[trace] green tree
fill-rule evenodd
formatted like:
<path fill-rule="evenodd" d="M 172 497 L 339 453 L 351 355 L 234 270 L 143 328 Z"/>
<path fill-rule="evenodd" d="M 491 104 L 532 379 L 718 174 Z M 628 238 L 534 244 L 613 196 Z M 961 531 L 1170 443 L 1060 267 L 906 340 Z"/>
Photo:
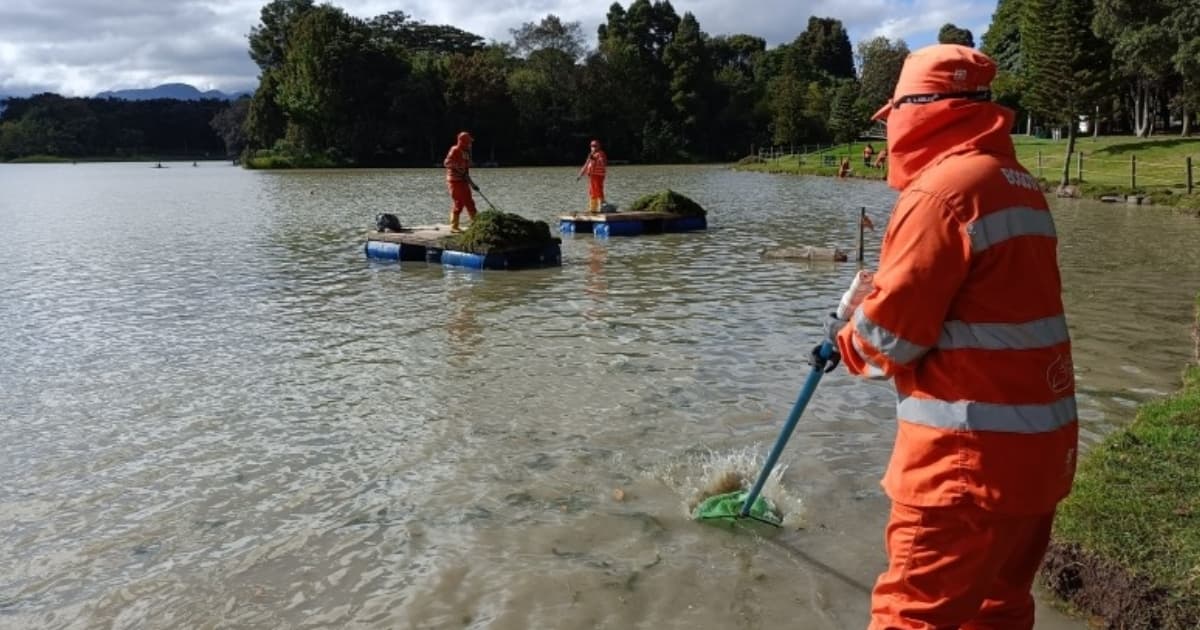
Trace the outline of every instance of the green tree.
<path fill-rule="evenodd" d="M 946 23 L 940 29 L 938 35 L 938 42 L 941 44 L 956 44 L 971 47 L 975 46 L 973 35 L 969 29 L 959 27 L 951 23 Z"/>
<path fill-rule="evenodd" d="M 575 103 L 576 96 L 579 92 L 579 70 L 569 53 L 555 48 L 542 48 L 531 52 L 527 59 L 509 74 L 507 87 L 516 111 L 523 162 L 555 163 L 573 159 L 573 150 L 577 155 L 578 149 L 573 142 L 572 132 L 579 124 Z"/>
<path fill-rule="evenodd" d="M 254 93 L 249 104 L 245 126 L 247 146 L 253 149 L 267 149 L 273 147 L 275 143 L 283 138 L 286 130 L 286 118 L 276 99 L 279 91 L 278 70 L 273 69 L 262 72 L 259 84 Z"/>
<path fill-rule="evenodd" d="M 828 127 L 833 136 L 834 141 L 840 143 L 848 143 L 854 141 L 866 124 L 866 119 L 858 106 L 859 94 L 859 86 L 856 80 L 846 79 L 839 82 L 832 101 Z"/>
<path fill-rule="evenodd" d="M 386 150 L 391 129 L 386 123 L 386 115 L 409 72 L 409 65 L 401 50 L 373 36 L 368 24 L 331 5 L 321 5 L 296 23 L 285 63 L 281 71 L 277 100 L 288 119 L 288 140 L 305 152 L 333 152 L 336 156 L 369 161 L 375 153 Z"/>
<path fill-rule="evenodd" d="M 859 110 L 869 115 L 881 107 L 892 98 L 904 62 L 910 52 L 904 40 L 891 41 L 884 37 L 877 37 L 858 44 L 858 54 L 861 71 L 859 91 Z"/>
<path fill-rule="evenodd" d="M 769 138 L 765 135 L 769 120 L 766 114 L 764 83 L 758 80 L 759 68 L 765 57 L 766 46 L 763 38 L 742 34 L 725 37 L 714 37 L 707 40 L 708 56 L 713 68 L 713 95 L 711 107 L 715 121 L 715 132 L 709 135 L 714 144 L 711 156 L 726 159 L 740 157 L 753 145 L 765 143 Z"/>
<path fill-rule="evenodd" d="M 557 15 L 549 14 L 538 23 L 528 22 L 518 28 L 510 30 L 514 41 L 514 49 L 519 56 L 526 57 L 536 51 L 549 49 L 560 51 L 565 54 L 573 61 L 582 58 L 586 50 L 582 28 L 579 22 L 563 22 Z"/>
<path fill-rule="evenodd" d="M 443 55 L 460 54 L 470 54 L 483 48 L 485 43 L 484 39 L 477 35 L 449 25 L 431 25 L 415 19 L 402 11 L 392 11 L 368 20 L 368 25 L 374 35 L 414 53 L 427 52 Z"/>
<path fill-rule="evenodd" d="M 508 88 L 509 60 L 501 46 L 491 46 L 468 55 L 457 54 L 450 57 L 447 68 L 446 99 L 448 119 L 455 129 L 469 129 L 476 138 L 474 148 L 476 161 L 495 160 L 495 148 L 511 146 L 516 140 L 513 127 L 514 110 Z"/>
<path fill-rule="evenodd" d="M 292 28 L 297 21 L 314 8 L 313 0 L 273 0 L 260 10 L 260 24 L 253 27 L 249 36 L 249 52 L 251 57 L 263 72 L 281 67 L 285 59 Z"/>
<path fill-rule="evenodd" d="M 244 97 L 234 101 L 227 107 L 221 110 L 211 119 L 210 126 L 220 136 L 225 145 L 225 155 L 230 156 L 238 155 L 246 145 L 246 135 L 245 128 L 250 106 L 251 99 Z"/>
<path fill-rule="evenodd" d="M 997 102 L 1017 111 L 1026 111 L 1021 102 L 1021 96 L 1025 93 L 1027 84 L 1022 56 L 1021 31 L 1022 0 L 999 0 L 996 11 L 993 15 L 991 24 L 982 39 L 981 51 L 994 60 L 997 65 L 997 75 L 992 84 L 992 92 Z"/>
<path fill-rule="evenodd" d="M 713 96 L 713 75 L 700 26 L 692 13 L 685 13 L 678 26 L 675 35 L 664 51 L 664 62 L 671 74 L 669 86 L 675 119 L 679 121 L 679 129 L 684 142 L 684 148 L 694 157 L 708 153 L 711 149 L 709 127 L 711 120 L 710 104 Z"/>
<path fill-rule="evenodd" d="M 1021 28 L 1023 54 L 1029 85 L 1026 100 L 1032 109 L 1049 121 L 1066 126 L 1068 138 L 1061 184 L 1068 184 L 1070 161 L 1074 150 L 1076 131 L 1082 114 L 1089 112 L 1094 107 L 1106 85 L 1108 70 L 1106 48 L 1091 31 L 1093 12 L 1092 0 L 1025 0 Z"/>
<path fill-rule="evenodd" d="M 855 78 L 853 52 L 848 35 L 841 21 L 833 18 L 819 18 L 814 16 L 809 18 L 806 30 L 797 37 L 792 46 L 797 66 L 795 70 L 800 74 L 801 78 L 813 78 L 818 72 L 834 80 Z"/>
<path fill-rule="evenodd" d="M 1138 137 L 1148 137 L 1153 129 L 1153 116 L 1163 101 L 1163 90 L 1175 71 L 1171 60 L 1178 48 L 1178 42 L 1166 24 L 1172 13 L 1172 6 L 1165 0 L 1095 0 L 1094 27 L 1097 34 L 1111 44 L 1114 69 L 1126 87 L 1132 107 L 1134 131 Z"/>
<path fill-rule="evenodd" d="M 1187 0 L 1173 0 L 1171 16 L 1167 21 L 1167 25 L 1178 46 L 1172 60 L 1175 71 L 1181 79 L 1180 93 L 1175 100 L 1176 108 L 1183 122 L 1182 135 L 1187 137 L 1191 132 L 1192 115 L 1200 110 L 1200 4 Z"/>

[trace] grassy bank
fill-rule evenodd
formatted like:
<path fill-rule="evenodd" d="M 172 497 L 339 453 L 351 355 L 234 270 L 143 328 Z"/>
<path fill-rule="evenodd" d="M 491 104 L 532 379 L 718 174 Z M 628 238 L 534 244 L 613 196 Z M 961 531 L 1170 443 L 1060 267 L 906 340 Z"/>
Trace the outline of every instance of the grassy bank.
<path fill-rule="evenodd" d="M 1072 158 L 1069 177 L 1084 198 L 1100 198 L 1107 195 L 1125 196 L 1137 194 L 1148 197 L 1151 203 L 1200 210 L 1200 138 L 1104 136 L 1096 138 L 1077 138 L 1076 151 Z M 752 156 L 739 163 L 735 168 L 752 171 L 828 176 L 835 176 L 841 158 L 849 156 L 852 164 L 851 178 L 883 179 L 883 170 L 865 167 L 862 161 L 862 151 L 866 144 L 861 142 L 848 145 L 839 145 L 803 155 L 788 155 L 767 160 Z M 1066 141 L 1013 136 L 1017 157 L 1030 172 L 1043 180 L 1044 188 L 1050 192 L 1057 187 L 1065 160 Z M 1187 194 L 1186 160 L 1190 155 L 1193 163 L 1193 194 Z M 882 149 L 886 143 L 878 141 L 870 143 L 877 150 Z"/>
<path fill-rule="evenodd" d="M 1041 574 L 1048 587 L 1078 611 L 1092 617 L 1103 627 L 1183 629 L 1200 628 L 1200 362 L 1186 369 L 1182 389 L 1170 398 L 1143 405 L 1130 426 L 1109 436 L 1082 459 L 1071 496 L 1060 506 L 1052 543 Z M 1194 332 L 1197 339 L 1196 358 L 1200 361 L 1200 332 Z M 1196 330 L 1200 331 L 1200 301 L 1198 297 Z"/>

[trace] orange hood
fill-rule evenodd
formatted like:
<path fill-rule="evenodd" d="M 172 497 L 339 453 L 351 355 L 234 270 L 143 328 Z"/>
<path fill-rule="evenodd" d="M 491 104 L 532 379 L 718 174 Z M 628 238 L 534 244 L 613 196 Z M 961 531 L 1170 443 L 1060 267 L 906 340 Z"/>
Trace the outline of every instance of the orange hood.
<path fill-rule="evenodd" d="M 887 118 L 888 185 L 898 190 L 903 189 L 917 177 L 921 171 L 949 156 L 970 151 L 976 151 L 1012 156 L 1015 152 L 1010 133 L 1014 118 L 1013 111 L 990 102 L 951 99 L 922 105 L 905 105 L 892 110 Z"/>

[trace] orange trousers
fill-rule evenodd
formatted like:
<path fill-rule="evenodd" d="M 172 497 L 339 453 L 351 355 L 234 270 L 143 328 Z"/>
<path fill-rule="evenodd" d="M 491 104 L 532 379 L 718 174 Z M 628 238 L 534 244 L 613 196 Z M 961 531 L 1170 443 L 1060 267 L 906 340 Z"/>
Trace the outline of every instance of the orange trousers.
<path fill-rule="evenodd" d="M 885 539 L 889 561 L 888 569 L 878 578 L 872 596 L 872 616 L 869 630 L 1032 630 L 1034 619 L 1033 581 L 1048 545 L 1054 514 L 1024 515 L 995 514 L 972 505 L 935 508 L 918 508 L 893 502 Z"/>
<path fill-rule="evenodd" d="M 591 175 L 589 178 L 589 198 L 593 200 L 604 200 L 604 185 L 605 175 Z"/>
<path fill-rule="evenodd" d="M 452 202 L 452 207 L 451 211 L 452 223 L 457 224 L 457 218 L 463 209 L 466 209 L 470 218 L 474 219 L 476 212 L 476 208 L 475 204 L 469 183 L 464 181 L 449 181 L 447 182 Z"/>

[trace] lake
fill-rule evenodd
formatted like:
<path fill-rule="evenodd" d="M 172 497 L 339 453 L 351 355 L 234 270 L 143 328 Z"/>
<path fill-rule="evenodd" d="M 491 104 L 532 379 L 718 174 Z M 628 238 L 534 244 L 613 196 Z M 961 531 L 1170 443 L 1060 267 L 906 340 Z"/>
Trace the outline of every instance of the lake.
<path fill-rule="evenodd" d="M 740 173 L 721 167 L 613 167 L 608 198 L 623 207 L 638 195 L 670 186 L 710 209 L 709 232 L 622 239 L 564 238 L 562 268 L 484 273 L 421 264 L 366 261 L 362 241 L 377 212 L 395 212 L 405 224 L 445 222 L 449 204 L 440 169 L 253 173 L 221 162 L 165 164 L 0 165 L 0 585 L 0 627 L 9 628 L 770 628 L 865 628 L 871 585 L 885 562 L 881 537 L 888 504 L 878 485 L 895 433 L 891 384 L 856 381 L 840 370 L 825 377 L 780 462 L 787 467 L 776 495 L 788 512 L 788 528 L 774 533 L 735 532 L 692 522 L 686 508 L 712 471 L 731 466 L 750 472 L 774 439 L 809 369 L 804 359 L 820 334 L 819 317 L 836 304 L 856 265 L 764 261 L 762 248 L 798 244 L 856 247 L 858 207 L 866 207 L 878 230 L 867 234 L 867 265 L 873 265 L 894 193 L 880 183 Z M 1190 350 L 1188 326 L 1200 275 L 1200 219 L 1166 210 L 1067 201 L 1056 205 L 1067 312 L 1073 335 L 1084 441 L 1090 443 L 1129 421 L 1138 403 L 1173 391 Z M 475 177 L 492 204 L 555 225 L 558 213 L 586 208 L 586 182 L 575 182 L 575 168 L 479 169 Z M 1038 628 L 1083 628 L 1042 604 Z"/>

